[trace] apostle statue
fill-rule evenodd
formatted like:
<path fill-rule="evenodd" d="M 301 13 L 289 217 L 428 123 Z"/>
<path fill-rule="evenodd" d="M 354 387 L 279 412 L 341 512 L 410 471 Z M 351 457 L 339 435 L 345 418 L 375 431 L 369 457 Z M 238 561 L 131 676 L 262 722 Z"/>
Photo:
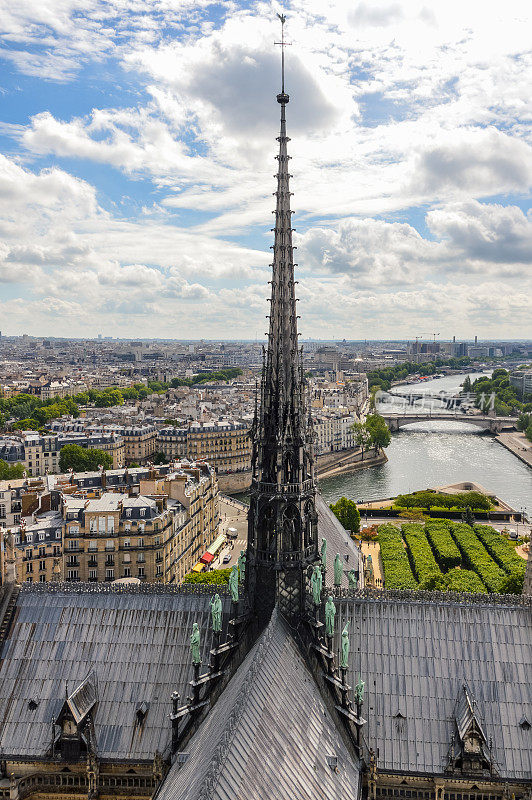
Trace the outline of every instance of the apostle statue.
<path fill-rule="evenodd" d="M 341 557 L 339 553 L 337 553 L 335 558 L 334 565 L 334 586 L 341 586 L 343 573 L 343 562 Z"/>
<path fill-rule="evenodd" d="M 219 594 L 215 594 L 210 602 L 212 621 L 213 632 L 217 633 L 221 632 L 222 624 L 222 605 L 221 600 Z"/>
<path fill-rule="evenodd" d="M 349 588 L 352 589 L 357 589 L 358 581 L 357 574 L 355 570 L 356 569 L 350 569 L 348 573 L 348 578 Z"/>
<path fill-rule="evenodd" d="M 232 568 L 229 577 L 229 586 L 231 594 L 232 599 L 234 603 L 238 603 L 239 597 L 239 584 L 238 566 L 236 563 Z"/>
<path fill-rule="evenodd" d="M 327 542 L 325 538 L 322 538 L 321 551 L 321 564 L 323 569 L 325 570 L 326 568 L 326 558 Z"/>
<path fill-rule="evenodd" d="M 347 622 L 342 632 L 341 637 L 341 655 L 340 666 L 343 670 L 348 668 L 349 654 L 349 640 L 348 627 L 349 623 Z"/>
<path fill-rule="evenodd" d="M 326 635 L 332 638 L 334 634 L 334 623 L 336 611 L 336 607 L 331 597 L 329 596 L 326 602 L 325 607 L 325 617 Z"/>
<path fill-rule="evenodd" d="M 314 605 L 319 606 L 321 602 L 321 598 L 322 584 L 323 581 L 321 569 L 317 564 L 313 570 L 311 577 L 311 585 L 313 597 Z"/>
<path fill-rule="evenodd" d="M 363 701 L 364 690 L 365 682 L 361 680 L 360 675 L 354 690 L 354 698 L 357 705 L 362 705 Z"/>
<path fill-rule="evenodd" d="M 196 622 L 193 624 L 193 628 L 190 640 L 190 646 L 192 657 L 192 661 L 194 665 L 198 665 L 201 663 L 200 652 L 200 635 L 199 626 Z"/>

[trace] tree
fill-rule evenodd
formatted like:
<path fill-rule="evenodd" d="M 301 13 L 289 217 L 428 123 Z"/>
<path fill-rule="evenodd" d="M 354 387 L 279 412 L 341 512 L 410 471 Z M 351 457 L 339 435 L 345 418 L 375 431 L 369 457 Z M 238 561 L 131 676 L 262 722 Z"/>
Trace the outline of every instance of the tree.
<path fill-rule="evenodd" d="M 464 522 L 473 528 L 475 524 L 475 519 L 474 515 L 470 506 L 467 506 L 465 510 L 464 518 Z"/>
<path fill-rule="evenodd" d="M 387 447 L 391 441 L 391 433 L 383 417 L 378 414 L 372 414 L 367 416 L 366 423 L 365 423 L 370 435 L 372 444 L 378 449 Z"/>
<path fill-rule="evenodd" d="M 162 452 L 159 451 L 154 454 L 152 460 L 154 464 L 159 465 L 168 463 L 168 459 L 166 455 Z"/>
<path fill-rule="evenodd" d="M 520 431 L 526 431 L 529 425 L 532 421 L 532 415 L 523 412 L 519 416 L 517 422 L 517 429 Z"/>
<path fill-rule="evenodd" d="M 229 575 L 232 569 L 228 568 L 226 569 L 212 570 L 202 573 L 191 572 L 185 576 L 184 583 L 208 584 L 219 585 L 227 585 L 229 581 Z"/>
<path fill-rule="evenodd" d="M 4 480 L 22 478 L 25 468 L 22 463 L 10 464 L 4 460 L 0 459 L 0 480 Z"/>
<path fill-rule="evenodd" d="M 528 440 L 532 442 L 532 420 L 525 431 L 525 434 Z"/>
<path fill-rule="evenodd" d="M 472 384 L 471 379 L 469 375 L 467 375 L 462 385 L 462 389 L 464 393 L 470 393 L 472 389 Z"/>
<path fill-rule="evenodd" d="M 344 497 L 343 497 L 338 500 L 336 504 L 331 504 L 330 507 L 333 512 L 344 528 L 352 533 L 358 533 L 360 529 L 360 513 L 355 502 Z"/>
<path fill-rule="evenodd" d="M 71 468 L 74 472 L 85 471 L 96 471 L 100 465 L 107 469 L 112 466 L 112 459 L 111 455 L 100 449 L 87 449 L 73 444 L 71 445 L 66 445 L 61 449 L 59 463 L 60 469 L 63 473 Z"/>
<path fill-rule="evenodd" d="M 357 422 L 352 425 L 351 429 L 353 432 L 356 445 L 361 448 L 362 452 L 362 461 L 364 457 L 364 452 L 366 448 L 370 446 L 371 442 L 371 435 L 367 428 L 366 423 Z"/>

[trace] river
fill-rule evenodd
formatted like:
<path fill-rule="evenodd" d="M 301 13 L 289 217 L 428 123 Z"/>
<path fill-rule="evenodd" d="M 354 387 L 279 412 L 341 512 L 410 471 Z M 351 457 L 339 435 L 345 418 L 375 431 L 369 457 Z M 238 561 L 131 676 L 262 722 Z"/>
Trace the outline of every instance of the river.
<path fill-rule="evenodd" d="M 532 470 L 502 446 L 493 436 L 479 433 L 478 428 L 462 423 L 432 420 L 427 422 L 417 423 L 392 434 L 391 444 L 386 449 L 387 463 L 342 476 L 320 480 L 320 487 L 325 500 L 333 503 L 343 495 L 357 501 L 367 501 L 395 496 L 400 493 L 466 481 L 479 483 L 518 510 L 524 508 L 532 517 Z M 402 393 L 423 391 L 432 394 L 443 390 L 452 393 L 458 389 L 465 376 L 457 375 L 396 388 Z M 437 413 L 438 401 L 434 401 L 433 412 Z M 480 374 L 471 374 L 471 380 L 475 379 Z"/>

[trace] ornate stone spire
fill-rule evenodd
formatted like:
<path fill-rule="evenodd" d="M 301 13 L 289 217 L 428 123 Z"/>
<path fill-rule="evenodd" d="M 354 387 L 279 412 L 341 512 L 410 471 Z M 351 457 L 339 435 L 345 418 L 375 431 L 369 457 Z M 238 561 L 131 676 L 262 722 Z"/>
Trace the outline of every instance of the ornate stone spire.
<path fill-rule="evenodd" d="M 281 108 L 278 163 L 274 237 L 268 343 L 264 352 L 259 407 L 256 412 L 253 428 L 253 471 L 248 530 L 249 585 L 256 607 L 268 613 L 278 598 L 281 613 L 292 618 L 302 611 L 306 567 L 318 559 L 313 452 L 313 434 L 308 410 L 302 356 L 298 343 L 290 196 L 287 145 L 290 140 L 286 134 L 286 109 L 289 99 L 284 87 L 284 16 L 280 16 L 283 28 L 282 45 L 282 92 L 276 96 Z"/>

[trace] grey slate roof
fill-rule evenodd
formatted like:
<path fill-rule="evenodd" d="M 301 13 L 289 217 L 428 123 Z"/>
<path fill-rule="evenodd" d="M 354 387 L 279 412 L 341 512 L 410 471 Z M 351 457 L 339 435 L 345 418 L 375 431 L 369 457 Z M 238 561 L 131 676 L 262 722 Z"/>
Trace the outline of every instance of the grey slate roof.
<path fill-rule="evenodd" d="M 348 581 L 347 574 L 350 569 L 358 570 L 359 560 L 359 552 L 353 541 L 325 502 L 319 492 L 316 497 L 316 508 L 318 515 L 318 528 L 319 544 L 321 548 L 321 539 L 325 537 L 327 541 L 326 564 L 327 562 L 326 586 L 332 586 L 334 579 L 334 562 L 337 552 L 343 558 L 347 555 L 348 559 L 345 563 L 342 585 L 343 588 L 348 588 Z M 361 582 L 359 588 L 363 587 L 363 570 L 360 569 Z"/>
<path fill-rule="evenodd" d="M 312 677 L 281 617 L 274 611 L 271 621 L 185 749 L 190 756 L 182 768 L 177 761 L 170 770 L 161 789 L 156 796 L 157 800 L 194 800 L 206 797 L 212 800 L 355 800 L 359 795 L 359 770 L 337 730 Z M 327 763 L 327 756 L 337 756 L 337 772 Z"/>
<path fill-rule="evenodd" d="M 200 624 L 204 662 L 210 647 L 209 603 L 210 595 L 152 589 L 146 593 L 145 587 L 101 591 L 77 587 L 58 591 L 23 588 L 17 601 L 14 619 L 0 656 L 0 745 L 4 754 L 42 756 L 51 742 L 51 716 L 57 716 L 65 700 L 65 688 L 73 693 L 92 669 L 97 679 L 97 704 L 94 717 L 98 751 L 100 757 L 120 759 L 152 759 L 156 750 L 163 752 L 169 746 L 171 735 L 169 718 L 172 691 L 177 690 L 184 698 L 188 690 L 187 683 L 192 677 L 189 642 L 193 621 Z M 136 725 L 136 710 L 143 701 L 150 705 L 143 726 Z M 32 710 L 27 703 L 33 698 L 38 700 L 38 706 Z M 224 613 L 229 610 L 229 599 L 222 597 Z"/>
<path fill-rule="evenodd" d="M 492 738 L 496 766 L 502 777 L 532 779 L 532 733 L 519 725 L 521 718 L 532 719 L 531 665 L 532 659 L 531 609 L 522 605 L 503 605 L 488 602 L 440 603 L 428 600 L 363 598 L 356 597 L 338 601 L 336 646 L 339 650 L 339 633 L 348 619 L 351 645 L 351 672 L 348 680 L 353 686 L 360 675 L 366 683 L 363 716 L 368 722 L 363 732 L 367 743 L 378 753 L 377 764 L 380 769 L 414 771 L 437 774 L 444 771 L 452 735 L 456 730 L 455 714 L 457 697 L 464 682 L 471 692 L 488 741 Z"/>

